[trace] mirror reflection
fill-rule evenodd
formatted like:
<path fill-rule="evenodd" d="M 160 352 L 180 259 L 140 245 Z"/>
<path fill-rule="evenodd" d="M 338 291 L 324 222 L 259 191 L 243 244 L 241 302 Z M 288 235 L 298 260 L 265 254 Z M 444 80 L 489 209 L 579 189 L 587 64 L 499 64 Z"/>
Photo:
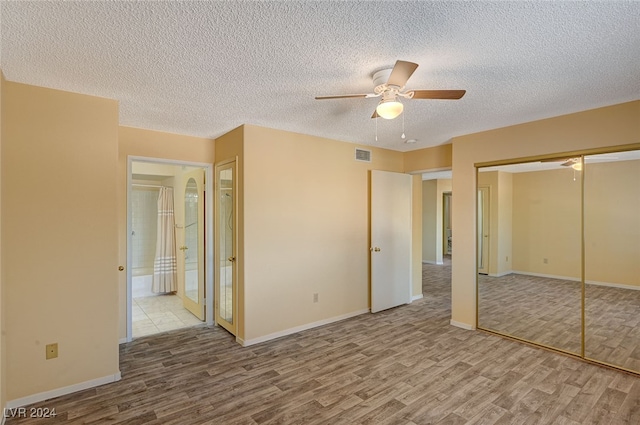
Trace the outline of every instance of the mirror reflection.
<path fill-rule="evenodd" d="M 482 168 L 478 168 L 477 237 L 478 259 L 478 327 L 575 354 L 592 360 L 639 373 L 640 369 L 640 190 L 640 151 L 636 150 Z"/>
<path fill-rule="evenodd" d="M 234 204 L 233 177 L 233 169 L 227 168 L 219 171 L 219 211 L 218 215 L 219 243 L 219 249 L 218 258 L 219 270 L 218 293 L 219 294 L 218 307 L 219 316 L 224 320 L 232 324 L 233 320 L 233 262 L 235 261 L 234 254 L 233 240 L 234 224 L 234 215 L 233 208 Z"/>
<path fill-rule="evenodd" d="M 640 177 L 640 151 L 630 151 L 585 157 L 584 195 L 585 247 L 585 357 L 640 373 Z"/>
<path fill-rule="evenodd" d="M 482 168 L 478 169 L 478 323 L 479 327 L 575 354 L 581 353 L 581 179 L 578 171 L 566 164 L 566 157 L 551 161 Z"/>

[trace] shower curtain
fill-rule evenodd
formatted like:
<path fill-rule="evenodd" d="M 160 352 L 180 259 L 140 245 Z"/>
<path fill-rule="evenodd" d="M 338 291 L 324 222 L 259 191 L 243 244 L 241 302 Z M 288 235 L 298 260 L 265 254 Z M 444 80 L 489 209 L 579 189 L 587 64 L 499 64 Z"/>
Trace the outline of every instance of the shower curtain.
<path fill-rule="evenodd" d="M 168 187 L 161 187 L 158 199 L 158 213 L 157 232 L 156 251 L 154 263 L 154 271 L 152 287 L 152 291 L 156 293 L 166 293 L 175 292 L 177 287 L 177 267 L 175 237 L 175 224 L 173 194 L 173 189 Z"/>

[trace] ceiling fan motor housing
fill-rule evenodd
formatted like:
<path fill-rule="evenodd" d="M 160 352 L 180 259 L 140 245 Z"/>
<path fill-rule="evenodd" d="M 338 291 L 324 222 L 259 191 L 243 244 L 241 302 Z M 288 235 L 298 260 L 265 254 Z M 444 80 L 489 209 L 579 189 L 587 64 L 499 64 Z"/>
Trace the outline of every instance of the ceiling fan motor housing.
<path fill-rule="evenodd" d="M 387 85 L 387 82 L 392 71 L 391 67 L 390 69 L 385 69 L 378 71 L 373 74 L 373 79 L 374 91 L 376 94 L 380 94 L 387 90 L 390 86 Z M 399 87 L 396 89 L 400 89 Z"/>

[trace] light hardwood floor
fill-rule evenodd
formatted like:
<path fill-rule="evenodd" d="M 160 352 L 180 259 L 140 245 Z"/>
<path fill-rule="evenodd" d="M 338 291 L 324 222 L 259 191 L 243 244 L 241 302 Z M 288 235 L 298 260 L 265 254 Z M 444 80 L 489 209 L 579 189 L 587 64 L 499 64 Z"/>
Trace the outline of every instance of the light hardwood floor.
<path fill-rule="evenodd" d="M 482 332 L 463 330 L 450 325 L 450 266 L 425 266 L 423 273 L 424 298 L 411 304 L 372 315 L 368 314 L 243 349 L 223 329 L 200 326 L 142 338 L 121 346 L 122 381 L 39 403 L 35 406 L 55 407 L 59 415 L 54 419 L 9 420 L 8 424 L 182 424 L 332 424 L 640 424 L 640 378 Z"/>

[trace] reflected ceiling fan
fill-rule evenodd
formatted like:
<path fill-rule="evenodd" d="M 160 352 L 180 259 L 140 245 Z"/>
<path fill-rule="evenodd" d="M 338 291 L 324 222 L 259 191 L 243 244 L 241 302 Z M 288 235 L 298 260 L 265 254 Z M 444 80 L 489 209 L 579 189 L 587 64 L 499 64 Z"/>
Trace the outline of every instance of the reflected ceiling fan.
<path fill-rule="evenodd" d="M 541 162 L 559 162 L 559 165 L 565 167 L 570 167 L 578 171 L 582 171 L 583 163 L 587 163 L 587 158 L 592 162 L 599 162 L 614 161 L 618 159 L 618 157 L 614 155 L 608 154 L 597 154 L 584 157 L 584 162 L 582 161 L 580 156 L 574 157 L 554 158 L 539 161 Z"/>
<path fill-rule="evenodd" d="M 405 61 L 397 60 L 393 68 L 385 69 L 379 71 L 373 74 L 374 93 L 364 94 L 356 94 L 325 96 L 315 96 L 316 100 L 351 98 L 367 98 L 382 97 L 371 118 L 376 118 L 381 117 L 387 119 L 393 119 L 400 115 L 403 111 L 403 105 L 399 100 L 400 98 L 411 99 L 435 99 L 456 100 L 462 98 L 466 92 L 465 90 L 405 90 L 405 85 L 418 66 L 418 64 Z"/>
<path fill-rule="evenodd" d="M 570 167 L 579 172 L 582 168 L 581 157 L 565 157 L 563 158 L 558 158 L 544 159 L 539 161 L 542 163 L 548 162 L 552 162 L 561 163 L 558 165 L 565 167 Z"/>

